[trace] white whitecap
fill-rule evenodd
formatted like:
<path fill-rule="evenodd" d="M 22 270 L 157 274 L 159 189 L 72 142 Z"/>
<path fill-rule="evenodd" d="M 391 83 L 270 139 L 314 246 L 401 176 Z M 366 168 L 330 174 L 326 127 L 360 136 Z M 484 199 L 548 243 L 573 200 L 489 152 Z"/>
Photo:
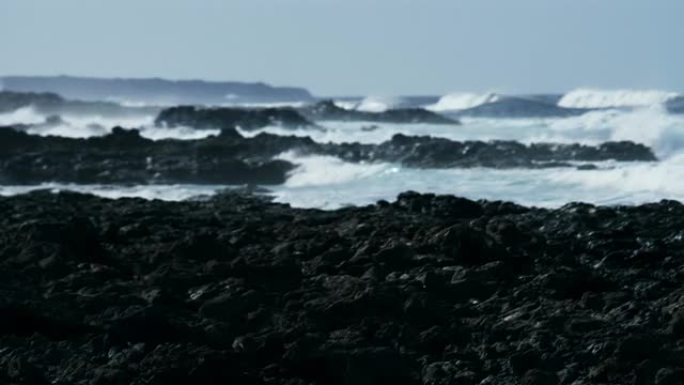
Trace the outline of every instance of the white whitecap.
<path fill-rule="evenodd" d="M 467 109 L 498 101 L 501 97 L 497 94 L 493 93 L 476 94 L 478 93 L 451 93 L 440 98 L 437 103 L 427 106 L 426 109 L 438 112 L 455 111 Z"/>
<path fill-rule="evenodd" d="M 41 123 L 45 121 L 45 117 L 39 113 L 31 106 L 20 108 L 15 110 L 2 113 L 0 113 L 0 126 L 6 126 L 22 124 L 36 124 Z"/>
<path fill-rule="evenodd" d="M 387 172 L 392 172 L 393 166 L 387 163 L 354 163 L 346 162 L 336 157 L 319 155 L 301 155 L 294 151 L 288 151 L 280 155 L 276 158 L 289 161 L 298 166 L 294 171 L 290 173 L 285 185 L 289 187 L 315 186 L 326 185 L 342 184 L 361 179 L 373 178 L 379 174 Z"/>
<path fill-rule="evenodd" d="M 677 96 L 677 93 L 658 90 L 605 90 L 584 88 L 582 89 L 577 89 L 565 94 L 558 102 L 558 106 L 568 108 L 607 108 L 638 107 L 660 105 Z"/>
<path fill-rule="evenodd" d="M 368 96 L 361 101 L 356 107 L 355 109 L 359 111 L 366 112 L 372 112 L 377 113 L 384 112 L 395 107 L 401 103 L 400 99 L 394 97 L 380 96 Z"/>

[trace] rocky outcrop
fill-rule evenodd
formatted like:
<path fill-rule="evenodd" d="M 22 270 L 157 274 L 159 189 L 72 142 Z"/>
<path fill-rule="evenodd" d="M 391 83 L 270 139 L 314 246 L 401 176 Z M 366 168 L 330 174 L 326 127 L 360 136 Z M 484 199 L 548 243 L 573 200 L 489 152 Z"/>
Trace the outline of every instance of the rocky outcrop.
<path fill-rule="evenodd" d="M 504 202 L 476 202 L 451 196 L 403 194 L 394 202 L 330 212 L 294 209 L 251 197 L 228 194 L 206 201 L 172 203 L 126 199 L 112 201 L 77 194 L 39 192 L 0 200 L 0 292 L 0 382 L 11 384 L 109 384 L 144 385 L 241 383 L 246 384 L 408 384 L 682 384 L 683 358 L 684 257 L 681 230 L 684 225 L 684 205 L 670 201 L 634 207 L 600 207 L 573 203 L 556 210 L 531 209 Z"/>
<path fill-rule="evenodd" d="M 180 106 L 162 110 L 156 118 L 155 124 L 171 127 L 178 126 L 187 126 L 199 129 L 232 129 L 238 127 L 245 130 L 253 130 L 273 125 L 289 128 L 315 128 L 316 126 L 307 120 L 292 108 L 203 108 L 191 106 Z"/>
<path fill-rule="evenodd" d="M 406 167 L 429 168 L 482 167 L 511 168 L 574 167 L 573 162 L 593 162 L 607 160 L 632 161 L 651 161 L 656 159 L 648 147 L 630 142 L 610 142 L 595 146 L 572 144 L 538 144 L 526 145 L 515 142 L 457 142 L 439 138 L 396 135 L 389 141 L 377 145 L 353 143 L 341 144 L 319 144 L 307 138 L 260 134 L 252 138 L 245 138 L 233 129 L 225 129 L 219 136 L 196 140 L 164 140 L 154 141 L 141 137 L 138 131 L 115 128 L 110 135 L 86 139 L 32 136 L 18 130 L 26 127 L 0 128 L 0 184 L 31 184 L 45 182 L 90 183 L 123 183 L 282 184 L 287 178 L 287 173 L 295 167 L 292 163 L 272 159 L 285 151 L 335 156 L 350 162 L 394 162 Z"/>
<path fill-rule="evenodd" d="M 470 141 L 460 142 L 426 136 L 406 136 L 398 133 L 389 141 L 376 145 L 353 144 L 322 145 L 322 152 L 336 156 L 349 161 L 377 161 L 396 162 L 409 167 L 432 168 L 449 168 L 478 167 L 511 168 L 521 167 L 528 168 L 561 167 L 571 166 L 570 162 L 576 161 L 585 162 L 594 162 L 607 160 L 628 161 L 653 161 L 657 159 L 648 147 L 628 141 L 603 143 L 597 146 L 589 146 L 577 144 L 562 144 L 536 143 L 528 145 L 513 141 Z"/>
<path fill-rule="evenodd" d="M 408 124 L 417 124 L 421 123 L 455 125 L 459 124 L 458 120 L 453 119 L 419 108 L 410 108 L 392 109 L 382 112 L 367 112 L 355 110 L 351 110 L 338 107 L 333 101 L 327 100 L 297 110 L 308 119 L 315 122 L 332 121 L 351 121 L 381 123 Z"/>
<path fill-rule="evenodd" d="M 257 153 L 247 155 L 230 152 L 230 146 L 214 147 L 212 141 L 188 141 L 170 140 L 157 142 L 141 137 L 138 131 L 115 128 L 111 135 L 86 139 L 77 139 L 33 136 L 7 128 L 0 128 L 0 184 L 34 184 L 46 182 L 87 183 L 138 183 L 249 184 L 283 184 L 288 172 L 295 167 L 288 162 L 262 157 Z"/>

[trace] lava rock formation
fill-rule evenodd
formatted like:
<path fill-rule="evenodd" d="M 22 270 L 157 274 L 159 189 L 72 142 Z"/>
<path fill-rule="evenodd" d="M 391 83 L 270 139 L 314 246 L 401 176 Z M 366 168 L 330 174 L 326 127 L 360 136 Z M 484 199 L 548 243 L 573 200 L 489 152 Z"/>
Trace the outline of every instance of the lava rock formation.
<path fill-rule="evenodd" d="M 395 162 L 407 167 L 432 168 L 476 167 L 510 168 L 517 167 L 531 168 L 573 166 L 572 161 L 592 162 L 606 160 L 631 161 L 652 161 L 656 159 L 648 147 L 630 142 L 610 142 L 595 146 L 572 144 L 525 144 L 503 141 L 483 142 L 475 141 L 457 142 L 446 139 L 397 135 L 390 140 L 377 145 L 356 143 L 326 144 L 317 143 L 309 138 L 260 134 L 250 138 L 243 137 L 233 128 L 224 129 L 219 136 L 195 140 L 179 140 L 169 139 L 155 141 L 141 137 L 137 130 L 126 130 L 116 127 L 110 135 L 85 139 L 33 136 L 20 131 L 28 127 L 0 127 L 0 184 L 30 184 L 46 182 L 87 183 L 143 183 L 248 184 L 282 184 L 296 165 L 273 157 L 287 151 L 297 151 L 303 154 L 332 155 L 351 162 Z"/>
<path fill-rule="evenodd" d="M 170 385 L 205 384 L 445 385 L 450 384 L 682 384 L 684 377 L 684 205 L 670 201 L 632 207 L 600 207 L 572 203 L 556 210 L 528 208 L 505 202 L 476 202 L 456 197 L 403 193 L 396 202 L 332 211 L 294 209 L 259 198 L 229 193 L 201 201 L 174 203 L 136 199 L 106 200 L 83 194 L 38 192 L 0 200 L 0 292 L 0 382 L 10 384 Z"/>

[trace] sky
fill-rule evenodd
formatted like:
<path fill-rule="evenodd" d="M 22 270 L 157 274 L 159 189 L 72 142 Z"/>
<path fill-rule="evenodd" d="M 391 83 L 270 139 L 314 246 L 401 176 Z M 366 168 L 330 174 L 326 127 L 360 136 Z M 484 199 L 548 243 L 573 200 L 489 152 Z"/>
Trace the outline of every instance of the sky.
<path fill-rule="evenodd" d="M 63 74 L 87 76 L 259 81 L 277 85 L 303 86 L 320 96 L 360 95 L 438 95 L 455 91 L 527 93 L 565 91 L 579 87 L 684 90 L 684 0 L 114 0 L 0 0 L 0 75 L 52 75 Z"/>

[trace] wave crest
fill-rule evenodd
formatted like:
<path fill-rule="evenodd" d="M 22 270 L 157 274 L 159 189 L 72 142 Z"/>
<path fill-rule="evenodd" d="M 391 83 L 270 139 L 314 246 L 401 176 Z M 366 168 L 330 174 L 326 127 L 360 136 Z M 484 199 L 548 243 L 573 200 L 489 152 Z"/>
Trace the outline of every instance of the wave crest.
<path fill-rule="evenodd" d="M 640 107 L 657 105 L 661 105 L 678 96 L 677 93 L 655 90 L 609 90 L 587 89 L 578 89 L 565 94 L 559 101 L 557 106 L 568 108 L 610 108 L 633 107 Z"/>
<path fill-rule="evenodd" d="M 444 111 L 454 111 L 463 110 L 498 101 L 501 97 L 497 94 L 493 93 L 478 94 L 474 93 L 453 93 L 444 96 L 439 99 L 437 103 L 426 107 L 426 109 L 437 112 Z"/>
<path fill-rule="evenodd" d="M 364 164 L 366 163 L 350 163 L 333 156 L 313 155 L 300 155 L 294 151 L 288 151 L 278 156 L 277 159 L 287 160 L 299 166 L 291 173 L 285 185 L 289 187 L 319 186 L 341 184 L 372 177 L 392 170 L 393 168 L 390 164 L 384 163 Z"/>
<path fill-rule="evenodd" d="M 374 96 L 368 96 L 361 101 L 356 107 L 355 109 L 359 111 L 380 113 L 396 107 L 402 102 L 399 98 L 390 97 Z"/>

